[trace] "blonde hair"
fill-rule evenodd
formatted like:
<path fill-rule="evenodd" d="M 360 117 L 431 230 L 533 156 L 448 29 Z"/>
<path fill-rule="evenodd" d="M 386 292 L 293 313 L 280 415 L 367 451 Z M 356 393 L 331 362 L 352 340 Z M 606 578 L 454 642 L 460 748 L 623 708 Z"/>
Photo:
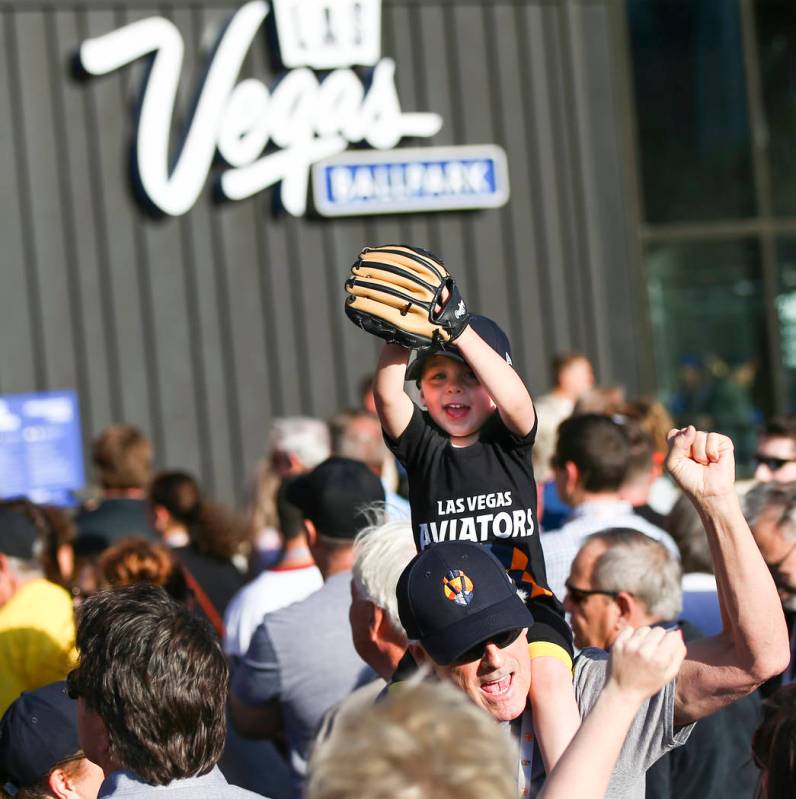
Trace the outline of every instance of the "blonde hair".
<path fill-rule="evenodd" d="M 462 692 L 445 683 L 420 682 L 403 684 L 384 700 L 358 713 L 344 714 L 328 740 L 317 747 L 310 760 L 306 799 L 436 799 L 442 796 L 451 796 L 457 799 L 517 799 L 517 750 L 506 730 L 498 726 L 490 716 L 472 703 Z"/>

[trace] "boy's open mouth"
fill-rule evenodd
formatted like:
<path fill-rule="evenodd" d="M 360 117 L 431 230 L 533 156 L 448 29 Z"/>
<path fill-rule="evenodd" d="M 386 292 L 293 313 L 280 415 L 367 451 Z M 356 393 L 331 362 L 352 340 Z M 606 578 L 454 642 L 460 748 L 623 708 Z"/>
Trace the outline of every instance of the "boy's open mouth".
<path fill-rule="evenodd" d="M 470 409 L 468 405 L 457 403 L 452 403 L 444 406 L 444 411 L 447 416 L 452 419 L 460 419 L 466 416 Z"/>

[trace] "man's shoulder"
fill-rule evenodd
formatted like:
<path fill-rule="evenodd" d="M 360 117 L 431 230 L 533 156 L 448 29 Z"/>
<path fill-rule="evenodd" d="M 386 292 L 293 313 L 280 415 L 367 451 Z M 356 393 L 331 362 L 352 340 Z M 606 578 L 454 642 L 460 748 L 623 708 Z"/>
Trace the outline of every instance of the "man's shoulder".
<path fill-rule="evenodd" d="M 196 799 L 215 798 L 243 799 L 247 797 L 263 799 L 261 795 L 229 784 L 217 766 L 208 773 L 201 776 L 175 780 L 166 785 L 155 786 L 145 782 L 133 772 L 124 770 L 116 771 L 106 776 L 100 788 L 98 799 L 113 797 L 128 799 L 141 799 L 145 797 L 159 797 L 166 795 Z"/>
<path fill-rule="evenodd" d="M 41 577 L 22 586 L 0 610 L 0 617 L 4 626 L 23 624 L 37 629 L 47 629 L 61 625 L 66 621 L 71 621 L 73 616 L 72 598 L 64 588 Z"/>
<path fill-rule="evenodd" d="M 323 578 L 314 563 L 294 569 L 270 569 L 263 572 L 252 581 L 241 588 L 234 596 L 229 605 L 237 608 L 256 606 L 257 611 L 263 613 L 274 612 L 289 604 L 283 600 L 286 588 L 294 588 L 305 595 L 298 601 L 302 601 L 323 587 Z M 293 591 L 290 596 L 297 592 Z"/>
<path fill-rule="evenodd" d="M 319 614 L 326 616 L 331 614 L 337 615 L 340 607 L 345 606 L 347 611 L 350 600 L 350 570 L 336 574 L 324 580 L 323 584 L 318 589 L 299 601 L 277 609 L 265 615 L 263 621 L 269 626 L 275 625 L 292 624 L 300 620 L 310 620 L 316 618 Z"/>

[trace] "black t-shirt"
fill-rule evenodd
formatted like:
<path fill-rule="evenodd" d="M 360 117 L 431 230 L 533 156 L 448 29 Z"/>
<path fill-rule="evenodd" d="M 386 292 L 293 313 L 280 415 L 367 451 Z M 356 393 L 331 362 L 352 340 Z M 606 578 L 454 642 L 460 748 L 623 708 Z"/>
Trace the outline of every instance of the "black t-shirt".
<path fill-rule="evenodd" d="M 387 445 L 407 469 L 413 531 L 417 548 L 421 550 L 434 543 L 453 540 L 521 545 L 537 531 L 536 509 L 537 499 L 531 456 L 536 427 L 525 437 L 514 436 L 506 427 L 496 411 L 485 423 L 478 441 L 467 447 L 452 447 L 449 438 L 416 405 L 411 420 L 402 436 L 394 440 L 386 437 Z"/>
<path fill-rule="evenodd" d="M 466 447 L 453 447 L 447 435 L 417 405 L 405 431 L 396 440 L 385 434 L 386 444 L 407 470 L 413 533 L 418 551 L 445 541 L 473 541 L 487 546 L 498 558 L 516 585 L 527 592 L 530 607 L 537 622 L 532 629 L 531 640 L 551 640 L 571 652 L 571 634 L 560 603 L 548 588 L 536 514 L 537 496 L 531 457 L 537 423 L 526 437 L 510 433 L 496 410 L 480 430 L 479 440 Z"/>
<path fill-rule="evenodd" d="M 548 587 L 536 514 L 536 491 L 531 454 L 536 433 L 536 422 L 528 436 L 513 435 L 495 410 L 481 429 L 478 441 L 468 447 L 454 447 L 446 434 L 416 404 L 411 420 L 397 440 L 384 435 L 387 446 L 405 467 L 409 478 L 409 502 L 412 512 L 412 529 L 418 550 L 447 541 L 473 541 L 484 545 L 498 558 L 516 586 L 527 593 L 529 606 L 536 622 L 529 632 L 529 640 L 553 642 L 572 653 L 572 634 L 564 617 L 564 609 Z"/>

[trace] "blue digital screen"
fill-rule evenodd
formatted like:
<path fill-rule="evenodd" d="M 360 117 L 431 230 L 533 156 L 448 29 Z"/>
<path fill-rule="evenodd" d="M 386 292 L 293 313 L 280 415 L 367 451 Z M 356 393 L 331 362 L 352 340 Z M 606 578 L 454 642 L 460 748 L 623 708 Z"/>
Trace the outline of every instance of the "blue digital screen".
<path fill-rule="evenodd" d="M 37 503 L 60 505 L 76 505 L 74 493 L 82 489 L 85 483 L 79 409 L 77 395 L 72 389 L 46 392 L 0 396 L 0 498 L 25 496 Z"/>

